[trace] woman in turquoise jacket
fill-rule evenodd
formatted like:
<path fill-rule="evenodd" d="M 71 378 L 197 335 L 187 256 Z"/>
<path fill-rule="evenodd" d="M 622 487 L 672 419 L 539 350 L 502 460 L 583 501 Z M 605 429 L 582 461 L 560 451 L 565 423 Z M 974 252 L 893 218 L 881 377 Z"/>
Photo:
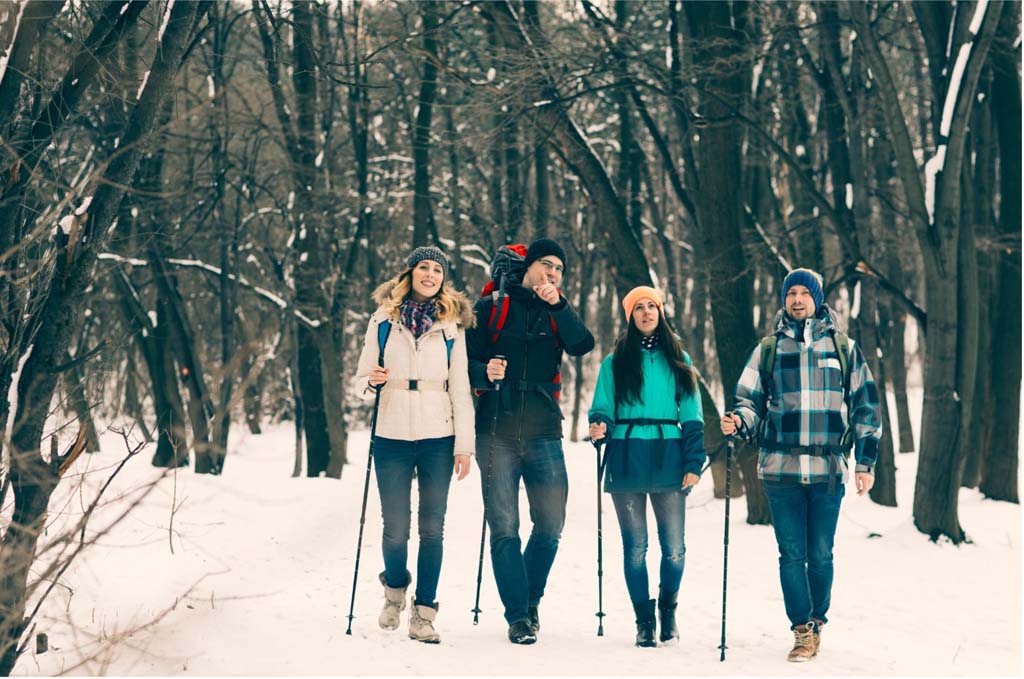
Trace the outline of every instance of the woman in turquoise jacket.
<path fill-rule="evenodd" d="M 589 416 L 591 440 L 598 441 L 609 435 L 605 455 L 605 491 L 611 494 L 622 533 L 626 585 L 636 613 L 637 647 L 655 647 L 655 604 L 661 621 L 660 641 L 667 642 L 679 638 L 674 615 L 685 561 L 685 500 L 690 488 L 698 483 L 706 455 L 703 438 L 703 417 L 696 370 L 664 316 L 660 292 L 644 285 L 630 291 L 622 301 L 628 322 L 613 351 L 602 363 Z M 648 497 L 655 512 L 661 553 L 659 597 L 650 600 L 646 560 L 648 531 L 646 526 Z"/>

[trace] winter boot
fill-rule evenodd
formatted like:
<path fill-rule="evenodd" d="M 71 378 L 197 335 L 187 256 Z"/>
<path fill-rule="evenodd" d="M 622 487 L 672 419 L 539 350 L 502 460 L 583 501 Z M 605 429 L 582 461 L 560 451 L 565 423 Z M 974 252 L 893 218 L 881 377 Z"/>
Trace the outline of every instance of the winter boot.
<path fill-rule="evenodd" d="M 433 627 L 433 623 L 436 618 L 437 612 L 437 604 L 433 607 L 413 603 L 411 607 L 411 611 L 409 623 L 409 638 L 425 643 L 434 644 L 440 643 L 440 637 Z"/>
<path fill-rule="evenodd" d="M 814 630 L 815 642 L 815 646 L 814 653 L 816 657 L 820 649 L 821 637 L 821 632 L 823 627 L 826 623 L 824 621 L 814 618 L 812 618 L 815 624 Z"/>
<path fill-rule="evenodd" d="M 398 588 L 394 588 L 387 586 L 385 578 L 385 572 L 380 572 L 379 579 L 384 588 L 385 596 L 385 604 L 380 614 L 378 622 L 381 628 L 387 630 L 394 630 L 398 628 L 400 624 L 400 616 L 406 605 L 405 598 L 406 591 L 411 581 L 411 574 L 407 573 L 407 583 L 405 587 Z"/>
<path fill-rule="evenodd" d="M 633 604 L 635 610 L 637 631 L 636 642 L 636 647 L 656 647 L 655 634 L 656 621 L 655 618 L 655 608 L 656 602 L 653 598 L 647 601 Z"/>
<path fill-rule="evenodd" d="M 815 624 L 813 620 L 805 624 L 797 626 L 793 630 L 795 637 L 795 643 L 787 658 L 788 662 L 805 662 L 813 659 L 816 653 Z"/>
<path fill-rule="evenodd" d="M 660 631 L 659 638 L 662 643 L 668 642 L 672 640 L 678 640 L 680 635 L 676 624 L 675 615 L 677 604 L 677 599 L 678 591 L 669 593 L 659 589 L 658 610 L 660 625 Z"/>
<path fill-rule="evenodd" d="M 508 637 L 511 643 L 519 645 L 527 645 L 535 643 L 537 639 L 536 632 L 528 619 L 524 619 L 515 622 L 510 625 L 508 632 Z"/>
<path fill-rule="evenodd" d="M 531 625 L 533 626 L 535 633 L 539 632 L 540 626 L 538 606 L 528 606 L 528 613 Z"/>

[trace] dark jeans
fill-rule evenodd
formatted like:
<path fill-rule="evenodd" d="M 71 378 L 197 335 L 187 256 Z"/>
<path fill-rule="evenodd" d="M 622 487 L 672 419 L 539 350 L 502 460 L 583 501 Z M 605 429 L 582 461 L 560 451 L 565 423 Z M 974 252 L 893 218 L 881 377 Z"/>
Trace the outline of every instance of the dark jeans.
<path fill-rule="evenodd" d="M 487 522 L 491 531 L 490 542 L 492 565 L 498 590 L 505 609 L 505 618 L 509 624 L 528 618 L 528 606 L 537 606 L 544 592 L 548 576 L 556 554 L 565 516 L 568 488 L 568 481 L 560 439 L 533 439 L 522 442 L 507 438 L 484 436 L 477 437 L 477 454 L 484 494 Z M 521 551 L 519 528 L 519 495 L 520 479 L 524 483 L 529 503 L 532 529 L 525 551 Z"/>
<path fill-rule="evenodd" d="M 410 496 L 413 471 L 417 473 L 419 493 L 418 522 L 419 545 L 417 562 L 415 604 L 434 606 L 442 559 L 443 530 L 448 494 L 454 463 L 454 437 L 406 441 L 377 437 L 374 442 L 373 453 L 383 518 L 383 536 L 382 545 L 385 569 L 385 580 L 388 587 L 400 588 L 408 585 L 407 563 L 411 518 Z"/>
<path fill-rule="evenodd" d="M 656 520 L 661 553 L 660 572 L 660 588 L 667 593 L 678 592 L 685 565 L 685 502 L 687 493 L 679 490 L 662 493 L 611 493 L 622 535 L 625 578 L 630 598 L 634 604 L 646 602 L 650 599 L 646 556 L 648 545 L 647 514 L 647 498 L 650 497 Z"/>
<path fill-rule="evenodd" d="M 813 618 L 827 623 L 833 577 L 833 544 L 841 503 L 846 488 L 839 483 L 830 495 L 826 482 L 804 485 L 764 481 L 764 488 L 768 498 L 779 551 L 779 566 L 786 611 L 792 627 L 805 624 Z"/>

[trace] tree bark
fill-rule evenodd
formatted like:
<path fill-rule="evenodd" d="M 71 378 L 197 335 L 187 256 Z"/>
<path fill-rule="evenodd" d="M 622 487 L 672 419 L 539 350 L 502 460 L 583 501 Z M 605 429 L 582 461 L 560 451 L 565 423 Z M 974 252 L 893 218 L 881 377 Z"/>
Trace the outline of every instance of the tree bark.
<path fill-rule="evenodd" d="M 417 112 L 414 129 L 413 144 L 414 176 L 413 221 L 413 247 L 427 245 L 430 240 L 430 235 L 437 232 L 433 212 L 430 188 L 430 155 L 431 143 L 430 138 L 433 108 L 437 93 L 437 44 L 438 8 L 435 0 L 426 0 L 420 3 L 422 23 L 423 48 L 427 55 L 423 60 L 423 73 L 417 103 Z"/>
<path fill-rule="evenodd" d="M 701 113 L 711 122 L 699 132 L 697 156 L 700 191 L 697 200 L 698 221 L 701 227 L 707 276 L 714 283 L 708 286 L 714 324 L 715 344 L 727 399 L 731 402 L 732 388 L 738 381 L 747 357 L 756 343 L 752 312 L 752 281 L 742 246 L 742 147 L 745 129 L 733 118 L 732 112 L 740 109 L 748 86 L 743 71 L 735 62 L 750 49 L 743 34 L 735 28 L 729 2 L 686 3 L 684 7 L 693 47 L 693 62 L 704 66 L 697 76 L 698 88 L 707 94 L 701 98 Z M 742 446 L 737 452 L 744 479 L 748 510 L 747 524 L 766 524 L 771 521 L 767 500 L 756 474 L 756 451 L 750 446 Z M 743 11 L 743 6 L 736 6 L 736 11 Z M 686 97 L 681 91 L 674 96 Z"/>
<path fill-rule="evenodd" d="M 1018 479 L 1022 333 L 1020 312 L 1022 297 L 1022 280 L 1020 266 L 1020 253 L 1005 245 L 995 255 L 997 279 L 992 309 L 992 356 L 998 357 L 992 373 L 992 402 L 996 410 L 989 454 L 985 460 L 983 476 L 979 488 L 985 496 L 993 499 L 1019 503 Z M 993 52 L 993 110 L 999 141 L 999 168 L 1000 205 L 998 228 L 1001 238 L 1007 241 L 1021 233 L 1021 85 L 1018 73 L 1019 57 L 1012 44 L 1018 32 L 1020 3 L 1011 3 L 1004 13 L 1000 27 L 1000 37 Z"/>
<path fill-rule="evenodd" d="M 122 130 L 120 149 L 107 165 L 101 181 L 97 181 L 83 223 L 76 225 L 68 235 L 58 229 L 51 276 L 41 294 L 38 318 L 46 320 L 46 332 L 39 333 L 23 366 L 18 386 L 18 405 L 11 442 L 9 478 L 15 497 L 13 518 L 0 547 L 0 611 L 5 612 L 0 633 L 0 675 L 10 675 L 17 660 L 19 641 L 24 631 L 28 580 L 49 499 L 59 480 L 57 470 L 41 456 L 41 440 L 58 377 L 51 369 L 65 353 L 78 322 L 78 315 L 86 288 L 92 283 L 96 255 L 106 244 L 110 227 L 126 189 L 130 184 L 163 103 L 170 92 L 176 74 L 201 16 L 209 9 L 206 3 L 177 3 L 172 9 L 144 87 Z"/>
<path fill-rule="evenodd" d="M 934 179 L 934 206 L 928 204 L 913 152 L 913 146 L 897 95 L 897 90 L 868 18 L 867 6 L 859 3 L 848 4 L 859 41 L 877 84 L 872 89 L 881 106 L 896 155 L 898 170 L 924 259 L 928 324 L 920 458 L 914 496 L 914 521 L 919 530 L 936 540 L 942 535 L 959 544 L 965 537 L 958 515 L 958 494 L 962 469 L 961 443 L 969 417 L 969 403 L 960 395 L 973 393 L 973 371 L 966 366 L 968 355 L 973 362 L 977 317 L 960 318 L 958 312 L 972 283 L 968 272 L 961 278 L 958 263 L 960 240 L 960 184 L 966 134 L 979 77 L 1003 6 L 989 4 L 978 35 L 972 41 L 970 56 L 958 90 L 940 93 L 942 98 L 955 97 L 949 130 L 940 130 L 939 153 L 943 153 L 941 170 Z M 972 12 L 958 12 L 959 27 L 972 21 Z M 957 30 L 954 35 L 965 36 L 966 30 Z"/>

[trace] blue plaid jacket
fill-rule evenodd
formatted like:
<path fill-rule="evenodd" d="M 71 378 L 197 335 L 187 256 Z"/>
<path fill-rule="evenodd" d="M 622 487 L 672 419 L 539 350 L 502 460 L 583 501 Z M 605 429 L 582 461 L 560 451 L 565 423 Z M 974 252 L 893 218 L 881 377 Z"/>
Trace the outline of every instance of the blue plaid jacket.
<path fill-rule="evenodd" d="M 739 432 L 749 441 L 760 435 L 759 478 L 770 481 L 807 484 L 828 481 L 831 475 L 841 476 L 844 484 L 848 478 L 848 466 L 844 455 L 814 455 L 805 450 L 809 447 L 840 448 L 845 432 L 852 426 L 857 472 L 873 473 L 882 429 L 878 391 L 858 345 L 851 338 L 849 393 L 844 395 L 842 370 L 832 333 L 835 329 L 835 313 L 824 304 L 821 314 L 805 323 L 792 322 L 781 309 L 776 316 L 774 333 L 778 336 L 770 394 L 766 394 L 759 369 L 761 345 L 756 346 L 744 368 L 735 392 L 735 412 L 744 421 Z"/>

